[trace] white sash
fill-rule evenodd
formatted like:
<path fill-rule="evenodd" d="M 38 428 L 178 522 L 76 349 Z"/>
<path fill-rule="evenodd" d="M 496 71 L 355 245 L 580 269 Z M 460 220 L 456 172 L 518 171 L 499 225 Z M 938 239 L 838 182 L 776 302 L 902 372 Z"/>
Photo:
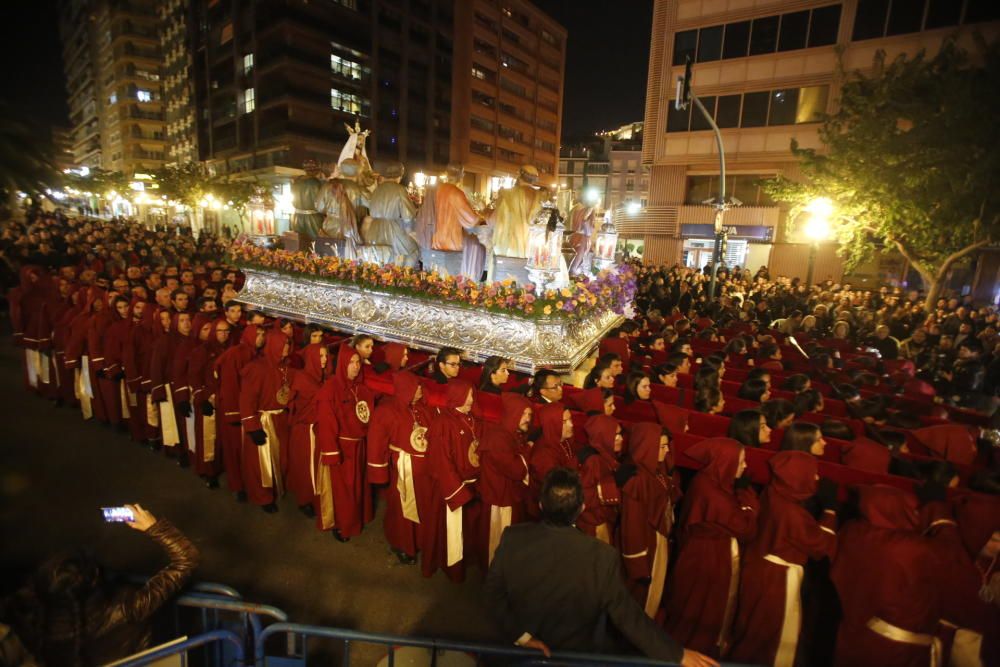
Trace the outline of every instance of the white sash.
<path fill-rule="evenodd" d="M 82 415 L 84 420 L 88 420 L 92 418 L 93 414 L 92 410 L 91 399 L 88 395 L 84 383 L 84 376 L 81 369 L 74 369 L 74 393 L 80 404 Z"/>
<path fill-rule="evenodd" d="M 463 556 L 463 508 L 460 506 L 453 511 L 445 504 L 447 545 L 447 565 L 451 566 L 462 560 Z"/>
<path fill-rule="evenodd" d="M 81 364 L 82 386 L 87 396 L 92 399 L 94 396 L 92 381 L 90 376 L 89 359 L 87 355 L 83 355 L 81 358 Z"/>
<path fill-rule="evenodd" d="M 276 497 L 283 495 L 283 481 L 280 472 L 280 453 L 281 443 L 274 424 L 273 416 L 284 411 L 280 410 L 260 410 L 260 424 L 266 435 L 265 445 L 257 447 L 262 486 L 275 489 Z"/>
<path fill-rule="evenodd" d="M 412 459 L 409 453 L 397 447 L 390 446 L 391 449 L 397 452 L 397 481 L 396 486 L 400 499 L 403 514 L 405 518 L 415 523 L 420 523 L 413 478 Z"/>
<path fill-rule="evenodd" d="M 169 383 L 165 384 L 166 400 L 159 403 L 159 418 L 162 431 L 162 445 L 168 447 L 173 447 L 180 443 L 180 439 L 172 397 L 172 392 Z"/>
<path fill-rule="evenodd" d="M 216 418 L 214 413 L 210 416 L 202 415 L 203 433 L 203 462 L 210 462 L 215 460 L 216 426 Z"/>
<path fill-rule="evenodd" d="M 119 383 L 119 391 L 121 407 L 121 414 L 123 419 L 129 419 L 131 416 L 130 406 L 134 404 L 134 398 L 130 403 L 129 394 L 125 385 L 125 381 L 121 380 Z"/>
<path fill-rule="evenodd" d="M 489 563 L 491 564 L 496 550 L 498 546 L 503 532 L 512 522 L 512 507 L 508 506 L 497 506 L 493 505 L 490 509 L 489 554 Z"/>
<path fill-rule="evenodd" d="M 28 383 L 31 388 L 37 388 L 39 379 L 39 354 L 37 350 L 29 349 L 25 349 L 25 360 L 28 379 Z"/>
<path fill-rule="evenodd" d="M 185 417 L 185 425 L 188 444 L 188 450 L 192 453 L 196 453 L 196 438 L 195 419 L 194 408 L 191 409 L 191 414 Z"/>
<path fill-rule="evenodd" d="M 785 602 L 782 629 L 778 648 L 775 658 L 774 667 L 793 667 L 797 648 L 797 644 L 801 627 L 801 601 L 800 594 L 803 577 L 803 566 L 796 564 L 790 563 L 771 553 L 763 557 L 768 562 L 784 567 L 786 571 L 785 594 Z"/>
<path fill-rule="evenodd" d="M 51 380 L 50 375 L 51 358 L 49 354 L 44 352 L 38 352 L 38 372 L 40 380 L 44 384 L 49 384 Z"/>
<path fill-rule="evenodd" d="M 656 545 L 651 571 L 651 578 L 644 607 L 646 615 L 654 619 L 661 603 L 668 563 L 669 547 L 665 536 L 657 530 L 655 531 Z"/>

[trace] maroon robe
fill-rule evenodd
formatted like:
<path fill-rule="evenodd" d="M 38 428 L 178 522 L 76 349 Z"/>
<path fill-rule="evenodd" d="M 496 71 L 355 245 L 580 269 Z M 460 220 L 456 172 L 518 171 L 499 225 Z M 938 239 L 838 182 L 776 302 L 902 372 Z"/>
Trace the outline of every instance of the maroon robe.
<path fill-rule="evenodd" d="M 288 451 L 288 488 L 299 506 L 313 506 L 316 494 L 316 484 L 314 463 L 318 455 L 316 450 L 317 396 L 326 378 L 327 370 L 321 364 L 321 343 L 307 345 L 300 353 L 303 367 L 292 372 L 291 387 L 291 396 L 289 404 L 290 437 Z"/>
<path fill-rule="evenodd" d="M 325 530 L 336 528 L 342 537 L 349 538 L 360 534 L 364 526 L 374 518 L 373 495 L 366 481 L 367 455 L 367 438 L 375 403 L 375 393 L 363 383 L 361 371 L 353 381 L 348 379 L 347 370 L 353 356 L 357 353 L 346 340 L 339 346 L 335 371 L 323 385 L 316 398 L 316 457 L 314 464 L 317 477 L 316 515 L 318 529 Z"/>
<path fill-rule="evenodd" d="M 187 366 L 187 376 L 190 389 L 190 401 L 193 414 L 195 442 L 191 450 L 192 456 L 191 464 L 194 472 L 204 479 L 213 480 L 222 473 L 222 458 L 220 449 L 217 445 L 217 427 L 218 421 L 214 406 L 217 402 L 218 384 L 213 368 L 215 359 L 224 351 L 223 344 L 219 343 L 216 332 L 219 321 L 212 321 L 200 315 L 195 318 L 196 324 L 193 332 L 199 332 L 206 323 L 210 326 L 209 337 L 196 346 L 190 354 Z M 212 415 L 206 416 L 204 406 L 206 402 L 212 405 Z M 206 427 L 212 431 L 207 434 Z"/>
<path fill-rule="evenodd" d="M 224 351 L 214 362 L 214 372 L 219 383 L 216 406 L 218 438 L 222 448 L 223 462 L 228 488 L 235 493 L 241 493 L 245 490 L 242 476 L 243 434 L 240 416 L 240 375 L 243 368 L 257 355 L 256 340 L 258 326 L 249 324 L 242 331 L 239 343 Z"/>
<path fill-rule="evenodd" d="M 738 611 L 734 622 L 731 648 L 727 658 L 735 662 L 790 667 L 794 665 L 802 623 L 801 588 L 804 566 L 809 559 L 833 558 L 836 546 L 835 524 L 836 514 L 826 511 L 821 521 L 817 521 L 800 503 L 816 493 L 818 468 L 817 459 L 807 452 L 783 451 L 770 458 L 771 480 L 762 496 L 757 535 L 748 546 L 742 566 Z"/>
<path fill-rule="evenodd" d="M 394 375 L 394 396 L 384 400 L 376 409 L 371 419 L 368 441 L 368 469 L 369 481 L 374 484 L 389 484 L 386 493 L 387 504 L 384 522 L 385 535 L 391 547 L 398 552 L 414 558 L 423 540 L 421 518 L 432 513 L 433 482 L 426 457 L 428 447 L 427 436 L 430 420 L 427 408 L 422 399 L 413 402 L 421 382 L 413 373 L 402 371 Z"/>
<path fill-rule="evenodd" d="M 245 365 L 240 372 L 239 409 L 243 429 L 242 468 L 243 483 L 249 502 L 263 506 L 276 503 L 284 491 L 289 431 L 287 408 L 278 399 L 279 390 L 290 386 L 289 370 L 281 352 L 290 339 L 279 330 L 271 329 L 267 333 L 262 354 Z M 266 438 L 264 444 L 258 446 L 248 434 L 262 431 Z"/>
<path fill-rule="evenodd" d="M 443 569 L 452 581 L 463 582 L 466 562 L 475 562 L 476 538 L 480 530 L 481 507 L 476 489 L 479 473 L 479 446 L 483 425 L 471 412 L 467 414 L 459 411 L 465 404 L 470 391 L 474 392 L 473 384 L 458 377 L 448 382 L 445 407 L 439 409 L 432 419 L 428 437 L 429 445 L 428 462 L 433 480 L 432 512 L 423 520 L 426 540 L 422 548 L 422 574 L 429 577 L 438 569 Z M 449 541 L 457 559 L 449 565 Z"/>
<path fill-rule="evenodd" d="M 103 306 L 97 307 L 95 302 L 95 311 L 88 323 L 86 335 L 86 347 L 89 366 L 90 380 L 94 395 L 92 401 L 94 416 L 100 421 L 106 423 L 112 423 L 114 404 L 108 407 L 109 388 L 103 387 L 102 378 L 104 361 L 103 350 L 103 337 L 108 327 L 112 323 L 110 310 L 105 293 L 101 293 L 97 298 Z"/>
<path fill-rule="evenodd" d="M 572 446 L 572 439 L 562 439 L 562 433 L 564 413 L 568 411 L 560 402 L 537 406 L 538 417 L 542 431 L 542 435 L 531 449 L 529 464 L 531 477 L 529 486 L 533 502 L 537 502 L 545 476 L 551 470 L 557 467 L 565 467 L 578 471 L 579 464 Z"/>
<path fill-rule="evenodd" d="M 148 423 L 148 419 L 146 398 L 148 394 L 149 385 L 143 382 L 148 365 L 148 360 L 152 345 L 153 328 L 154 324 L 152 318 L 153 308 L 151 304 L 146 304 L 139 320 L 135 320 L 135 310 L 138 300 L 133 300 L 130 311 L 132 322 L 125 343 L 123 354 L 124 381 L 130 400 L 134 397 L 135 409 L 130 408 L 129 427 L 133 442 L 144 443 L 154 436 Z"/>
<path fill-rule="evenodd" d="M 735 607 L 739 578 L 739 543 L 749 540 L 756 532 L 758 501 L 752 489 L 733 489 L 743 445 L 728 438 L 710 438 L 697 443 L 684 453 L 705 465 L 693 479 L 687 491 L 680 519 L 679 551 L 668 589 L 666 628 L 673 638 L 686 647 L 707 654 L 717 656 L 725 650 Z"/>
<path fill-rule="evenodd" d="M 102 349 L 103 363 L 103 376 L 98 380 L 111 423 L 116 425 L 122 422 L 127 409 L 130 416 L 131 412 L 128 405 L 123 405 L 123 396 L 122 385 L 125 375 L 124 364 L 126 344 L 131 326 L 131 319 L 127 313 L 125 317 L 120 317 L 112 303 L 111 312 L 112 321 L 104 333 Z"/>
<path fill-rule="evenodd" d="M 888 474 L 891 454 L 887 447 L 871 440 L 861 437 L 849 443 L 842 451 L 842 463 L 851 468 L 864 471 L 882 474 Z"/>
<path fill-rule="evenodd" d="M 588 419 L 584 428 L 589 445 L 583 448 L 577 456 L 580 466 L 580 476 L 584 497 L 584 507 L 575 524 L 582 531 L 611 545 L 618 521 L 618 514 L 621 501 L 621 495 L 614 478 L 614 473 L 619 467 L 618 454 L 614 449 L 619 427 L 617 420 L 605 415 L 595 415 Z"/>
<path fill-rule="evenodd" d="M 173 334 L 177 340 L 168 364 L 168 376 L 175 415 L 179 430 L 180 442 L 177 448 L 167 450 L 168 454 L 176 455 L 180 462 L 186 464 L 191 458 L 190 454 L 194 447 L 193 437 L 194 415 L 191 406 L 191 389 L 188 379 L 188 363 L 190 355 L 199 343 L 193 322 L 192 329 L 187 336 L 182 334 L 177 329 L 178 314 L 174 314 L 172 321 Z"/>
<path fill-rule="evenodd" d="M 941 569 L 946 565 L 933 541 L 920 535 L 916 498 L 910 493 L 894 487 L 878 485 L 859 488 L 861 518 L 847 523 L 838 535 L 838 553 L 831 569 L 831 577 L 840 598 L 843 615 L 838 631 L 834 665 L 838 667 L 925 667 L 929 664 L 932 647 L 928 645 L 936 633 L 941 615 Z M 922 635 L 927 641 L 922 644 L 908 643 L 887 637 L 883 624 L 889 624 L 902 631 Z"/>
<path fill-rule="evenodd" d="M 619 536 L 624 566 L 630 592 L 651 618 L 656 618 L 662 601 L 670 553 L 668 541 L 674 521 L 674 504 L 680 496 L 679 487 L 671 474 L 672 459 L 668 453 L 663 462 L 659 461 L 659 445 L 663 431 L 662 426 L 648 422 L 636 424 L 631 430 L 629 448 L 631 458 L 636 468 L 636 474 L 623 485 Z"/>
<path fill-rule="evenodd" d="M 480 492 L 483 505 L 482 511 L 481 532 L 479 539 L 479 560 L 484 570 L 488 568 L 503 531 L 507 526 L 522 522 L 526 517 L 525 504 L 529 496 L 530 473 L 527 460 L 530 455 L 530 448 L 519 425 L 525 410 L 533 408 L 531 402 L 520 394 L 504 393 L 500 396 L 504 406 L 499 424 L 485 423 L 480 448 Z"/>

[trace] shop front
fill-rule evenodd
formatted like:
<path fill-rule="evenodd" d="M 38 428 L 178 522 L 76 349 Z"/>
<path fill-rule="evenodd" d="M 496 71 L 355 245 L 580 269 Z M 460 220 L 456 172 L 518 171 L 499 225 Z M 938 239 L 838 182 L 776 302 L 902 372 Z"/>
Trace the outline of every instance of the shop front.
<path fill-rule="evenodd" d="M 723 252 L 723 262 L 726 267 L 756 268 L 768 264 L 774 236 L 774 227 L 767 225 L 728 225 L 724 227 L 727 234 Z M 714 244 L 714 226 L 710 224 L 681 224 L 681 236 L 683 240 L 682 256 L 684 266 L 701 269 L 711 263 Z"/>

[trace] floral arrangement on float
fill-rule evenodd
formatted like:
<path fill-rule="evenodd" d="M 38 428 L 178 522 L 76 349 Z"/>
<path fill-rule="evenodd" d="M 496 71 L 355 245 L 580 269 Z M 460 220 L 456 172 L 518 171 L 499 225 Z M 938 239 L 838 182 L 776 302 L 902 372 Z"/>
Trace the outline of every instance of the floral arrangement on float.
<path fill-rule="evenodd" d="M 601 272 L 593 279 L 575 277 L 569 286 L 538 293 L 534 284 L 521 285 L 510 279 L 489 284 L 479 283 L 462 276 L 449 276 L 408 268 L 279 249 L 268 249 L 246 242 L 238 242 L 230 248 L 232 262 L 241 267 L 296 276 L 305 276 L 338 285 L 360 285 L 375 290 L 454 305 L 534 318 L 558 317 L 582 320 L 594 313 L 610 310 L 621 315 L 633 301 L 637 288 L 634 268 L 626 264 Z"/>

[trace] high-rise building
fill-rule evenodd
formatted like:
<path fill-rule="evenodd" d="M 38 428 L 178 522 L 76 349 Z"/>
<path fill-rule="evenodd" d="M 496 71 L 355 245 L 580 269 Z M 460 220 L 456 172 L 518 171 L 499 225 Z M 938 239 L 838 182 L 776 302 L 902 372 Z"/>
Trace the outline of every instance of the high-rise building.
<path fill-rule="evenodd" d="M 937 49 L 945 38 L 958 32 L 962 44 L 971 45 L 974 30 L 995 38 L 1000 4 L 992 0 L 913 0 L 908 2 L 881 0 L 758 0 L 754 2 L 704 2 L 700 0 L 655 0 L 641 161 L 651 169 L 646 208 L 618 228 L 622 237 L 644 243 L 645 261 L 703 267 L 711 256 L 714 210 L 702 202 L 716 196 L 719 170 L 714 134 L 697 109 L 677 110 L 674 105 L 675 80 L 683 74 L 687 57 L 694 63 L 692 87 L 721 129 L 727 162 L 727 194 L 743 203 L 727 211 L 723 222 L 729 233 L 726 263 L 755 269 L 768 265 L 771 275 L 806 276 L 809 253 L 797 233 L 785 234 L 785 214 L 760 187 L 759 180 L 781 174 L 794 179 L 800 172 L 789 147 L 793 138 L 806 148 L 821 148 L 817 130 L 823 114 L 836 108 L 838 57 L 847 70 L 870 70 L 877 49 L 885 50 L 890 59 L 900 54 Z M 819 249 L 814 276 L 840 278 L 842 264 L 832 244 Z"/>
<path fill-rule="evenodd" d="M 96 41 L 94 37 L 94 25 L 90 18 L 90 0 L 66 0 L 61 4 L 59 27 L 63 51 L 63 64 L 67 86 L 67 98 L 70 122 L 70 140 L 74 163 L 81 166 L 102 167 L 96 67 Z"/>
<path fill-rule="evenodd" d="M 557 181 L 567 32 L 563 27 L 526 0 L 461 0 L 455 3 L 455 65 L 454 69 L 451 160 L 465 164 L 472 188 L 487 194 L 497 189 L 506 177 L 516 176 L 521 165 L 533 165 L 539 170 L 541 185 L 556 187 Z"/>
<path fill-rule="evenodd" d="M 66 0 L 61 7 L 61 26 L 75 160 L 78 164 L 131 174 L 150 171 L 164 165 L 165 149 L 163 98 L 160 78 L 161 56 L 158 32 L 157 0 Z"/>
<path fill-rule="evenodd" d="M 168 165 L 177 165 L 198 160 L 198 136 L 196 120 L 197 112 L 194 102 L 193 56 L 192 39 L 194 34 L 192 4 L 186 0 L 160 0 L 158 8 L 160 27 L 160 48 L 162 55 L 162 81 L 164 97 L 164 113 L 166 142 L 166 161 Z"/>

